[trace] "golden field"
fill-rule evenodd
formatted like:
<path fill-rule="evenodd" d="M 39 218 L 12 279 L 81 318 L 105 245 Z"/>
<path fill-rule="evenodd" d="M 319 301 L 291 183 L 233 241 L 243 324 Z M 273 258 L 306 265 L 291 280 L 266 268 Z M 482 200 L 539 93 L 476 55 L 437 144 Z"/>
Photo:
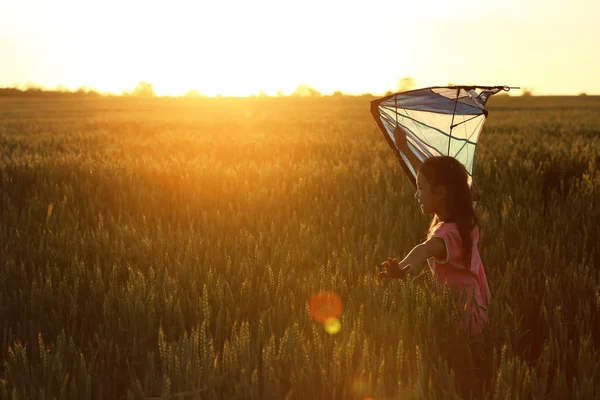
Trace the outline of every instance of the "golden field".
<path fill-rule="evenodd" d="M 450 294 L 438 295 L 432 277 L 426 269 L 402 281 L 377 281 L 378 265 L 389 256 L 401 257 L 424 238 L 428 222 L 413 201 L 413 189 L 369 113 L 370 97 L 209 99 L 65 98 L 0 98 L 0 398 L 189 399 L 435 399 L 468 398 L 485 399 L 598 398 L 600 394 L 600 97 L 496 97 L 488 102 L 490 114 L 476 151 L 475 178 L 483 197 L 477 206 L 481 222 L 479 247 L 492 292 L 488 327 L 475 341 L 456 333 L 457 317 Z M 342 300 L 339 333 L 329 333 L 308 314 L 308 301 L 319 291 L 336 291 Z"/>

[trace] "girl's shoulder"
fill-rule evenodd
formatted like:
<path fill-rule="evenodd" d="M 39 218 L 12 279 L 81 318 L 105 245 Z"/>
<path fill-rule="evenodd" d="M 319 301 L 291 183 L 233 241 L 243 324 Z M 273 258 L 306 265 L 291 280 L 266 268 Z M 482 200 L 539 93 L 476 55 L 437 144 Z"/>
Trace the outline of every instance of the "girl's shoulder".
<path fill-rule="evenodd" d="M 453 231 L 457 231 L 458 233 L 458 227 L 456 223 L 452 222 L 445 222 L 441 221 L 433 227 L 432 231 L 432 235 L 440 235 L 444 233 L 448 233 Z"/>
<path fill-rule="evenodd" d="M 458 225 L 454 222 L 445 222 L 441 221 L 434 226 L 431 232 L 431 236 L 440 236 L 442 237 L 454 234 L 459 235 Z M 473 229 L 472 236 L 474 242 L 478 241 L 479 235 L 479 230 L 477 224 Z"/>

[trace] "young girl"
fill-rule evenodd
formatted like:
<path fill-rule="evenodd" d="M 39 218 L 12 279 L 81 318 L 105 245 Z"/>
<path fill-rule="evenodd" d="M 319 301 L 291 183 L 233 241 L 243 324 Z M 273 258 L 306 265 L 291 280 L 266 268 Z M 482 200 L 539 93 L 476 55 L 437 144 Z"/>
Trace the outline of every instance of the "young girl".
<path fill-rule="evenodd" d="M 382 264 L 384 270 L 379 273 L 379 277 L 402 278 L 412 266 L 420 266 L 426 259 L 432 272 L 440 283 L 447 284 L 455 289 L 459 310 L 465 310 L 464 317 L 461 321 L 461 328 L 470 328 L 471 335 L 478 335 L 487 319 L 486 307 L 490 294 L 485 271 L 477 248 L 478 236 L 477 219 L 473 206 L 473 200 L 468 182 L 468 175 L 463 165 L 452 157 L 444 156 L 428 158 L 422 163 L 408 150 L 405 134 L 395 131 L 396 142 L 403 153 L 409 157 L 412 164 L 418 168 L 417 181 L 417 190 L 414 197 L 419 202 L 422 213 L 426 215 L 433 215 L 426 241 L 414 247 L 405 258 L 400 261 L 392 257 Z"/>

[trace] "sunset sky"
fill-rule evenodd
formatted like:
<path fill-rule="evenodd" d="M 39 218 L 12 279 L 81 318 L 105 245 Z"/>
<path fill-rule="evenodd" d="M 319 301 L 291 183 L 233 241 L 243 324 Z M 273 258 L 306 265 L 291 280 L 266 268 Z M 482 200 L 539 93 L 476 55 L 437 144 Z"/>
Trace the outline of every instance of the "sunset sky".
<path fill-rule="evenodd" d="M 5 0 L 0 5 L 0 87 L 31 83 L 50 88 L 61 85 L 72 90 L 83 86 L 114 93 L 133 89 L 139 81 L 151 82 L 158 95 L 182 95 L 193 88 L 206 95 L 250 95 L 262 91 L 272 95 L 278 90 L 290 94 L 300 82 L 325 93 L 340 90 L 349 94 L 370 93 L 377 94 L 397 90 L 400 77 L 412 77 L 418 87 L 448 84 L 510 85 L 531 89 L 537 94 L 600 94 L 600 2 L 589 0 L 540 0 L 488 1 L 454 0 L 356 2 L 331 0 L 179 1 Z"/>

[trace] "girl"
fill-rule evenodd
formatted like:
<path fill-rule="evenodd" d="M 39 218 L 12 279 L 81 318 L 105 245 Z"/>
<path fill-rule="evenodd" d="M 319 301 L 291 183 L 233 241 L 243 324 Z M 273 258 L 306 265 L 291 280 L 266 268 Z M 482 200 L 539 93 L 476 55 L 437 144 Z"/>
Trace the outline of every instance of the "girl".
<path fill-rule="evenodd" d="M 402 278 L 412 266 L 420 266 L 426 259 L 432 272 L 440 283 L 449 285 L 456 290 L 458 308 L 465 311 L 460 327 L 470 329 L 472 335 L 478 335 L 487 319 L 486 307 L 490 294 L 486 276 L 477 246 L 479 235 L 471 190 L 468 184 L 468 175 L 463 165 L 452 157 L 442 156 L 429 158 L 421 163 L 408 148 L 405 134 L 396 129 L 395 137 L 398 147 L 418 170 L 417 179 L 417 190 L 414 197 L 419 202 L 422 213 L 426 215 L 433 215 L 426 241 L 414 247 L 405 258 L 399 261 L 393 257 L 382 263 L 383 270 L 378 277 Z"/>

